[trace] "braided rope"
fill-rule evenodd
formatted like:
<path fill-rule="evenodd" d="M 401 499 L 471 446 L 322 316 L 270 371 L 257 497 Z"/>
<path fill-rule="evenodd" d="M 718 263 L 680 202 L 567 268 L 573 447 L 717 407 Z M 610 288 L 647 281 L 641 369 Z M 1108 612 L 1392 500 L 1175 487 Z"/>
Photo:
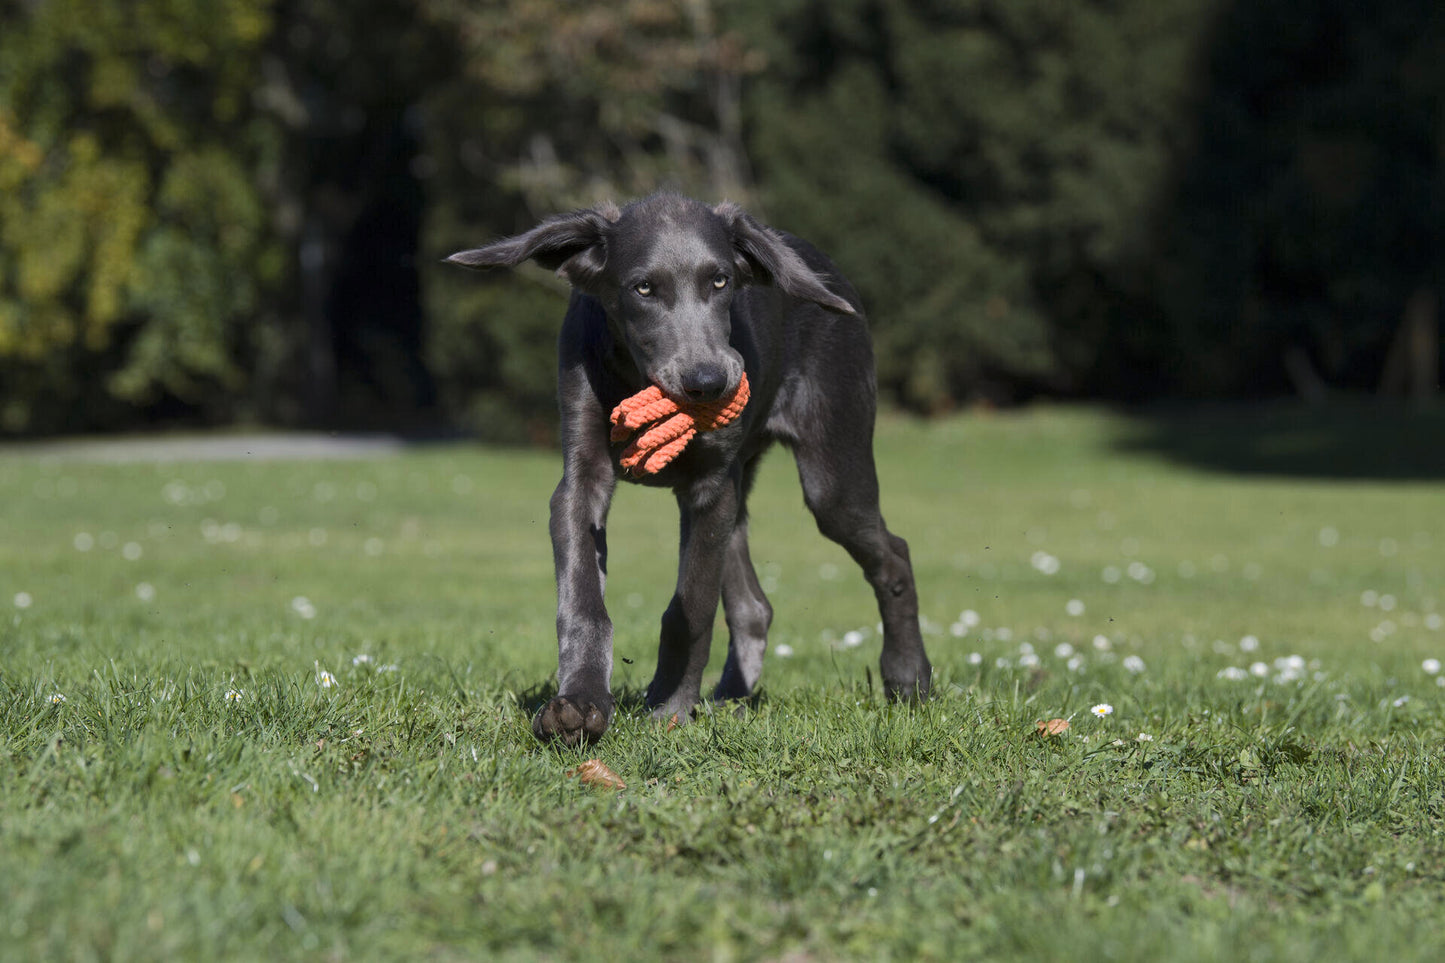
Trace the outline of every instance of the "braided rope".
<path fill-rule="evenodd" d="M 622 454 L 620 462 L 625 471 L 634 474 L 656 474 L 682 452 L 698 431 L 711 431 L 729 424 L 743 411 L 750 397 L 749 381 L 744 373 L 735 392 L 729 397 L 718 401 L 680 406 L 654 385 L 622 401 L 611 413 L 611 441 L 623 441 L 640 428 L 650 425 L 642 434 L 632 440 Z"/>

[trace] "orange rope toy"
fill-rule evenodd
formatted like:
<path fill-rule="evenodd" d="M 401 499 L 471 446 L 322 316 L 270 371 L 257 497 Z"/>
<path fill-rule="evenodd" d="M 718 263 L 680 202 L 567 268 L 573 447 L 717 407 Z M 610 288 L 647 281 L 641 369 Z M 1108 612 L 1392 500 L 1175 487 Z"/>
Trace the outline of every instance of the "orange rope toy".
<path fill-rule="evenodd" d="M 728 425 L 743 411 L 750 397 L 749 383 L 745 372 L 731 397 L 714 402 L 680 406 L 654 385 L 622 401 L 611 413 L 611 441 L 618 442 L 624 440 L 635 431 L 653 423 L 629 444 L 622 454 L 620 463 L 626 472 L 636 475 L 657 473 L 681 453 L 698 431 L 709 431 Z"/>

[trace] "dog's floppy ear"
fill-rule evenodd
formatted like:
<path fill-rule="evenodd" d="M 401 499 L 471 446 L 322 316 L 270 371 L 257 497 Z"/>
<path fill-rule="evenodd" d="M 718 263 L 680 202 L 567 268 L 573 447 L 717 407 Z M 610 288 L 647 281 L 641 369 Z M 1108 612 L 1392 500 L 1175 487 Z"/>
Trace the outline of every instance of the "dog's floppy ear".
<path fill-rule="evenodd" d="M 735 256 L 735 266 L 743 278 L 772 284 L 792 296 L 812 301 L 831 310 L 848 314 L 857 314 L 853 305 L 829 289 L 825 282 L 778 233 L 758 222 L 734 203 L 719 204 L 713 211 L 729 225 Z"/>
<path fill-rule="evenodd" d="M 556 271 L 581 288 L 603 271 L 606 261 L 606 238 L 620 214 L 614 205 L 602 205 L 594 209 L 585 209 L 551 217 L 525 233 L 499 240 L 480 248 L 458 252 L 445 261 L 473 268 L 500 266 L 515 266 L 529 259 L 548 269 Z"/>

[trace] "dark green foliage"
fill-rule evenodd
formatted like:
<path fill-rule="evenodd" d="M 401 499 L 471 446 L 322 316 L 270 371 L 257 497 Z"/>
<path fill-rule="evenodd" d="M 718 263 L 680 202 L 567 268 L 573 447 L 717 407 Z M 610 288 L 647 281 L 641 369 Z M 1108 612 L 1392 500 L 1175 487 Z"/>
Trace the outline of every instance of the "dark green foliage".
<path fill-rule="evenodd" d="M 1148 287 L 1159 318 L 1150 354 L 1133 349 L 1139 366 L 1167 361 L 1157 387 L 1198 394 L 1277 392 L 1285 386 L 1284 354 L 1301 351 L 1330 385 L 1375 389 L 1387 347 L 1413 290 L 1442 287 L 1445 252 L 1440 229 L 1445 209 L 1445 11 L 1427 0 L 1402 0 L 1369 8 L 1326 0 L 1282 0 L 1227 6 L 1213 33 L 1192 148 L 1183 160 L 1173 192 L 1161 207 L 1160 246 L 1151 259 Z M 1104 343 L 1122 347 L 1134 333 L 1116 326 Z"/>
<path fill-rule="evenodd" d="M 1439 338 L 1406 346 L 1401 317 L 1414 297 L 1425 331 L 1439 326 L 1427 305 L 1442 286 L 1445 14 L 1427 0 L 1360 6 L 1329 0 L 1078 0 L 632 0 L 606 5 L 540 0 L 472 4 L 451 0 L 226 0 L 94 5 L 9 3 L 0 48 L 0 432 L 91 429 L 167 417 L 410 427 L 447 420 L 498 438 L 543 439 L 551 433 L 552 341 L 565 303 L 562 288 L 534 270 L 480 279 L 436 263 L 452 251 L 526 228 L 548 213 L 668 187 L 711 199 L 731 198 L 828 251 L 858 287 L 874 324 L 884 396 L 921 412 L 1045 393 L 1118 398 L 1398 389 L 1408 365 L 1432 392 Z"/>
<path fill-rule="evenodd" d="M 255 125 L 250 91 L 273 20 L 270 0 L 238 0 L 222 5 L 178 2 L 93 5 L 65 2 L 32 5 L 10 16 L 0 44 L 0 338 L 0 431 L 111 424 L 166 397 L 204 411 L 231 409 L 221 398 L 242 389 L 243 330 L 281 289 L 285 276 L 253 178 L 270 145 L 266 130 Z"/>
<path fill-rule="evenodd" d="M 446 57 L 425 57 L 424 31 L 407 3 L 340 4 L 235 0 L 221 5 L 174 0 L 166 3 L 35 4 L 11 15 L 0 50 L 0 426 L 3 431 L 47 431 L 103 427 L 173 414 L 202 419 L 343 420 L 338 403 L 411 393 L 411 404 L 425 403 L 425 378 L 408 372 L 405 359 L 419 353 L 420 309 L 414 262 L 421 193 L 410 169 L 405 114 L 427 78 L 447 67 Z M 386 384 L 410 377 L 422 384 L 387 391 Z"/>

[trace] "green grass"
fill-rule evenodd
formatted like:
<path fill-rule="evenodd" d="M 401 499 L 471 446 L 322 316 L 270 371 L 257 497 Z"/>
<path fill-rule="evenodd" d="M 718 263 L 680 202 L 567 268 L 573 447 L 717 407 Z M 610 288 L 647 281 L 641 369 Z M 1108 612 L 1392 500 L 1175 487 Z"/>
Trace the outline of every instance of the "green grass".
<path fill-rule="evenodd" d="M 927 423 L 884 420 L 877 440 L 887 519 L 910 542 L 936 675 L 933 702 L 919 708 L 885 706 L 877 686 L 872 596 L 844 554 L 813 531 L 786 455 L 775 453 L 753 498 L 753 552 L 777 612 L 763 689 L 753 710 L 714 712 L 669 732 L 627 708 L 598 747 L 562 753 L 534 744 L 527 714 L 556 667 L 546 502 L 558 470 L 555 454 L 444 447 L 358 462 L 107 464 L 0 454 L 0 959 L 785 959 L 1436 960 L 1445 950 L 1439 910 L 1445 871 L 1445 692 L 1420 663 L 1445 651 L 1445 488 L 1426 473 L 1341 463 L 1337 480 L 1290 472 L 1290 456 L 1326 428 L 1279 418 L 1242 453 L 1229 447 L 1238 414 L 1146 424 L 1088 411 L 1048 411 Z M 651 675 L 656 626 L 675 574 L 675 522 L 667 494 L 623 488 L 612 515 L 609 599 L 617 630 L 616 684 L 632 706 Z M 567 770 L 595 755 L 628 783 L 617 793 L 585 788 Z M 1399 443 L 1438 449 L 1437 421 L 1388 418 Z M 1071 718 L 1063 738 L 1036 738 L 1036 719 Z M 1268 674 L 1233 682 L 1218 672 L 1259 662 Z M 966 609 L 980 617 L 962 638 L 950 630 Z M 1382 435 L 1356 414 L 1362 449 Z M 1178 431 L 1199 432 L 1200 447 L 1172 444 Z"/>

